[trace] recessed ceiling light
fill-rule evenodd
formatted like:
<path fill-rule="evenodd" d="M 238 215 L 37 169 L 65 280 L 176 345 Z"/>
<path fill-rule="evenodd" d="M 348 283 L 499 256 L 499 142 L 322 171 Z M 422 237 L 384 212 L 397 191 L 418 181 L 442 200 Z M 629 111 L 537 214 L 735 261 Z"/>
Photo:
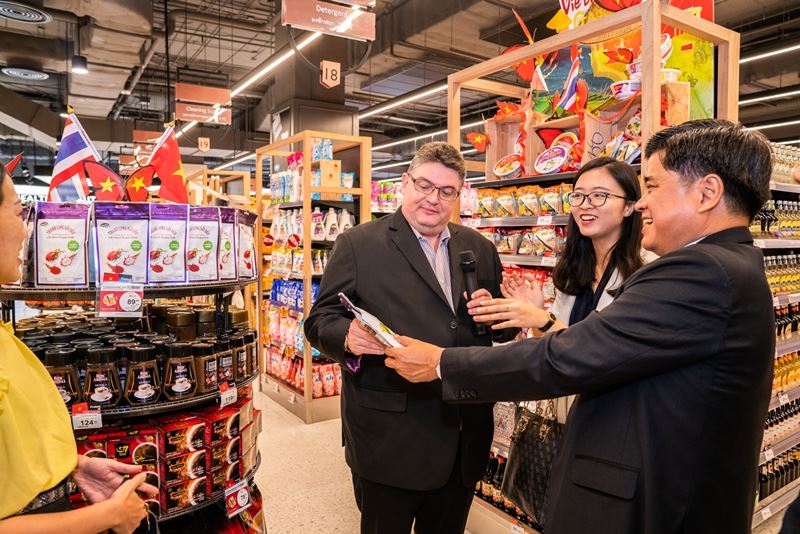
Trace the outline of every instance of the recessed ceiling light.
<path fill-rule="evenodd" d="M 5 75 L 11 77 L 27 81 L 43 81 L 49 79 L 49 74 L 33 69 L 13 67 L 4 67 L 0 70 Z"/>
<path fill-rule="evenodd" d="M 26 5 L 16 2 L 0 0 L 0 17 L 17 22 L 32 24 L 44 24 L 52 21 L 52 16 L 46 12 L 31 6 Z"/>

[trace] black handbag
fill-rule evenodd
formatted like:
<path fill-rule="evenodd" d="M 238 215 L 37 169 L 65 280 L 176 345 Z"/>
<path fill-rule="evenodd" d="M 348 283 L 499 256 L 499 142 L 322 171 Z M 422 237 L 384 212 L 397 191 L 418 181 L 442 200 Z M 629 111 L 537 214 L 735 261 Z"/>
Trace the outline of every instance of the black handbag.
<path fill-rule="evenodd" d="M 515 412 L 515 425 L 502 484 L 502 493 L 538 523 L 541 528 L 545 526 L 545 511 L 551 466 L 559 448 L 563 434 L 563 424 L 556 420 L 555 400 L 538 401 L 534 412 L 524 405 L 518 405 Z"/>

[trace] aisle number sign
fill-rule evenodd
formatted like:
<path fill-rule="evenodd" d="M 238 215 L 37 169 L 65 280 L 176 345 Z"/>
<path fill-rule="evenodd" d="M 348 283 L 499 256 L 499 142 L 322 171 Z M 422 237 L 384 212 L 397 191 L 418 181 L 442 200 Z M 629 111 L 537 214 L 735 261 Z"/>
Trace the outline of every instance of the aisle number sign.
<path fill-rule="evenodd" d="M 206 137 L 199 137 L 197 138 L 198 146 L 198 150 L 201 152 L 208 152 L 210 149 L 210 138 Z"/>
<path fill-rule="evenodd" d="M 320 82 L 323 87 L 330 89 L 340 85 L 341 81 L 341 67 L 340 63 L 332 61 L 323 60 L 320 65 Z"/>

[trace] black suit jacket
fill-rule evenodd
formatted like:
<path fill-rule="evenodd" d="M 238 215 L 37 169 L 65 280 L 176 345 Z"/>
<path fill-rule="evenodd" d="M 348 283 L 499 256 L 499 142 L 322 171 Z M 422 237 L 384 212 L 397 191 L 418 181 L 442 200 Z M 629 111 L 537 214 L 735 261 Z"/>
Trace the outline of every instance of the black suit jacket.
<path fill-rule="evenodd" d="M 394 215 L 355 227 L 338 238 L 322 279 L 316 301 L 305 323 L 305 333 L 311 344 L 328 357 L 345 364 L 344 340 L 353 316 L 341 305 L 337 294 L 342 291 L 358 306 L 374 314 L 395 332 L 446 347 L 490 344 L 489 336 L 479 337 L 474 335 L 463 294 L 463 277 L 459 267 L 459 251 L 470 249 L 475 252 L 479 285 L 498 296 L 502 267 L 494 246 L 474 230 L 455 224 L 448 225 L 451 235 L 448 246 L 455 313 L 451 310 L 416 237 L 399 209 Z M 492 403 L 460 407 L 442 402 L 441 381 L 424 384 L 412 384 L 384 365 L 384 356 L 364 355 L 358 373 L 345 372 L 343 376 L 342 417 L 346 461 L 356 474 L 368 480 L 400 488 L 423 491 L 443 487 L 452 472 L 460 440 L 463 482 L 469 486 L 475 484 L 485 469 L 493 431 Z M 506 333 L 513 337 L 515 330 Z"/>
<path fill-rule="evenodd" d="M 569 416 L 562 448 L 553 466 L 547 513 L 547 534 L 658 534 L 662 533 L 749 534 L 754 504 L 758 457 L 771 388 L 775 345 L 772 300 L 763 269 L 763 257 L 746 228 L 733 228 L 709 236 L 699 243 L 669 254 L 643 267 L 624 282 L 613 304 L 575 325 L 541 338 L 489 349 L 465 348 L 444 350 L 441 366 L 445 399 L 481 401 L 520 400 L 580 394 Z"/>

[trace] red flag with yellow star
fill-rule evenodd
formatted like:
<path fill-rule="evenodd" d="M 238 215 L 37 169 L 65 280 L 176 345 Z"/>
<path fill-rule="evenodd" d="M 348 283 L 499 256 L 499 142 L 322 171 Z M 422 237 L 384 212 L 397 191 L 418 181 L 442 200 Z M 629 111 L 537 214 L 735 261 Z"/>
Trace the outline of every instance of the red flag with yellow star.
<path fill-rule="evenodd" d="M 178 203 L 188 204 L 188 196 L 179 149 L 173 126 L 170 125 L 159 140 L 146 164 L 155 167 L 155 172 L 162 182 L 158 194 L 162 199 Z"/>
<path fill-rule="evenodd" d="M 85 175 L 89 178 L 94 189 L 94 195 L 97 200 L 110 201 L 118 201 L 123 200 L 125 195 L 123 190 L 121 177 L 111 169 L 99 162 L 87 160 L 83 162 Z"/>
<path fill-rule="evenodd" d="M 133 202 L 146 202 L 149 197 L 149 190 L 147 189 L 152 183 L 152 179 L 156 169 L 151 165 L 136 169 L 129 177 L 126 182 L 126 190 L 128 195 L 128 199 Z"/>

